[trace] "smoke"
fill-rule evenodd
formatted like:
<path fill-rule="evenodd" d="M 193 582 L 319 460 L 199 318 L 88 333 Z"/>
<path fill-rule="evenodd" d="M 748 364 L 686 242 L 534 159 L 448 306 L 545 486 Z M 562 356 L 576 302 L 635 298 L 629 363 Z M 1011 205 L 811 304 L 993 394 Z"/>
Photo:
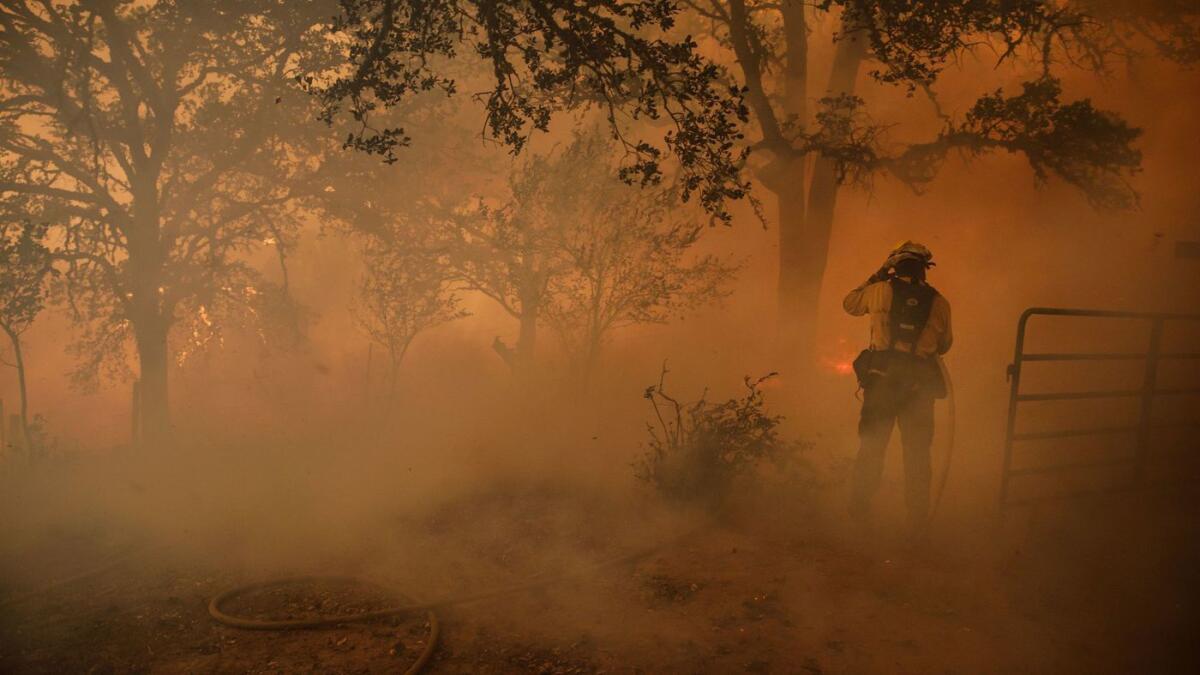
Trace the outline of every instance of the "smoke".
<path fill-rule="evenodd" d="M 384 355 L 356 328 L 348 308 L 363 266 L 354 244 L 313 215 L 288 261 L 290 292 L 303 308 L 304 338 L 281 343 L 251 327 L 230 327 L 220 343 L 172 368 L 173 446 L 129 448 L 131 382 L 111 380 L 89 394 L 70 387 L 72 324 L 63 312 L 47 313 L 25 336 L 32 404 L 57 440 L 50 459 L 30 467 L 11 456 L 0 467 L 0 586 L 11 594 L 69 574 L 76 565 L 151 546 L 161 561 L 219 576 L 221 582 L 303 574 L 360 574 L 428 600 L 510 584 L 553 570 L 582 570 L 617 553 L 654 548 L 711 520 L 665 507 L 631 477 L 651 413 L 641 394 L 668 367 L 669 389 L 685 399 L 736 395 L 743 378 L 783 369 L 767 389 L 767 408 L 786 416 L 785 435 L 809 441 L 828 484 L 794 495 L 786 485 L 748 496 L 738 515 L 716 525 L 716 535 L 682 549 L 697 558 L 710 553 L 731 567 L 748 531 L 770 552 L 823 536 L 844 539 L 844 467 L 856 452 L 857 388 L 848 364 L 868 339 L 866 322 L 841 313 L 841 297 L 872 273 L 895 243 L 909 238 L 929 245 L 937 263 L 928 280 L 951 302 L 956 341 L 947 359 L 956 389 L 956 440 L 947 494 L 939 512 L 940 553 L 1022 578 L 1021 593 L 1077 558 L 1027 568 L 995 552 L 1011 542 L 991 542 L 974 551 L 996 514 L 1016 321 L 1031 306 L 1182 312 L 1200 312 L 1200 261 L 1175 257 L 1175 242 L 1200 240 L 1194 164 L 1200 148 L 1194 117 L 1200 99 L 1194 73 L 1152 73 L 1144 67 L 1099 83 L 1081 75 L 1065 85 L 1144 128 L 1140 210 L 1102 214 L 1060 183 L 1037 185 L 1021 157 L 954 158 L 923 195 L 883 176 L 868 190 L 842 191 L 822 293 L 816 362 L 788 370 L 790 346 L 776 340 L 777 226 L 760 222 L 747 204 L 735 205 L 735 224 L 705 231 L 697 249 L 746 262 L 725 300 L 668 323 L 626 327 L 606 343 L 598 375 L 583 392 L 566 381 L 565 357 L 547 336 L 538 373 L 522 381 L 492 350 L 493 338 L 514 339 L 517 321 L 481 293 L 465 294 L 469 317 L 420 333 L 402 365 L 396 396 L 386 395 Z M 644 606 L 644 592 L 592 573 L 589 582 L 552 591 L 560 602 L 481 607 L 475 623 L 509 622 L 523 630 L 575 635 L 583 631 L 613 649 L 653 649 L 632 636 L 655 625 Z M 1180 597 L 1195 578 L 1181 569 L 1195 551 L 1166 545 L 1131 522 L 1063 519 L 1047 530 L 1100 549 L 1104 543 L 1152 552 L 1146 557 L 1119 555 L 1119 568 L 1144 578 L 1163 562 Z M 1030 335 L 1037 350 L 1138 351 L 1146 338 L 1141 325 L 1106 328 L 1048 321 Z M 1030 372 L 1030 390 L 1137 387 L 1141 362 Z M 982 87 L 1014 87 L 1024 73 L 977 63 L 949 76 L 938 103 L 959 111 Z M 1062 427 L 1091 423 L 1132 424 L 1138 411 L 1121 402 L 1043 408 L 1026 422 Z M 497 188 L 520 163 L 492 147 L 472 148 L 485 158 L 465 168 L 461 183 L 478 192 Z M 902 120 L 892 134 L 917 137 L 937 128 L 899 91 L 884 91 L 868 102 L 873 110 Z M 879 530 L 898 530 L 904 514 L 898 442 L 893 441 L 879 504 Z M 677 560 L 654 563 L 680 577 L 722 578 L 707 562 L 683 564 Z M 934 476 L 949 458 L 947 405 L 939 402 Z M 1154 601 L 1166 613 L 1153 624 L 1174 630 L 1193 607 Z M 1199 374 L 1192 360 L 1164 374 L 1165 386 L 1187 386 Z M 808 598 L 796 586 L 830 584 L 825 573 L 806 566 L 787 597 Z M 1195 420 L 1195 400 L 1171 399 L 1157 413 Z M 833 643 L 832 622 L 817 606 L 804 624 Z M 1165 337 L 1172 350 L 1194 349 L 1200 335 L 1188 328 Z M 548 153 L 569 135 L 558 126 L 529 150 Z M 853 545 L 871 557 L 893 544 L 887 535 Z M 1172 506 L 1173 532 L 1194 532 L 1184 516 L 1189 503 Z M 463 143 L 445 132 L 416 142 L 435 149 Z M 16 383 L 4 368 L 0 394 L 11 413 Z M 404 166 L 379 180 L 379 192 L 419 170 Z M 1033 539 L 1020 546 L 1059 553 L 1070 545 Z M 1085 456 L 1093 447 L 1062 445 L 1062 459 Z M 1171 441 L 1183 448 L 1196 446 L 1194 434 Z M 1127 611 L 1132 602 L 1120 597 L 1108 606 Z"/>

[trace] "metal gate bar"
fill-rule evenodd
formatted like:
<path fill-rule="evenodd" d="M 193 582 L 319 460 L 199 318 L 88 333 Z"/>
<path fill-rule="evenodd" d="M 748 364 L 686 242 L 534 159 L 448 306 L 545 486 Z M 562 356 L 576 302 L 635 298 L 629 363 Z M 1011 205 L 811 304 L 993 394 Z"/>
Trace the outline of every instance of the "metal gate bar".
<path fill-rule="evenodd" d="M 1010 482 L 1015 477 L 1061 473 L 1082 469 L 1131 465 L 1135 469 L 1131 484 L 1117 490 L 1135 489 L 1143 485 L 1152 432 L 1159 429 L 1200 428 L 1198 422 L 1155 424 L 1151 421 L 1155 397 L 1200 394 L 1200 387 L 1157 387 L 1159 363 L 1168 360 L 1200 359 L 1200 352 L 1163 352 L 1160 347 L 1166 322 L 1200 321 L 1200 314 L 1151 313 L 1033 307 L 1024 311 L 1019 319 L 1013 361 L 1008 367 L 1008 376 L 1011 383 L 1004 451 L 1004 460 L 999 499 L 1002 512 L 1007 506 L 1096 494 L 1095 490 L 1016 500 L 1010 498 Z M 1081 317 L 1142 320 L 1150 323 L 1150 338 L 1145 352 L 1024 353 L 1024 346 L 1028 322 L 1034 316 Z M 1127 389 L 1049 393 L 1022 393 L 1020 389 L 1022 366 L 1026 362 L 1073 361 L 1128 361 L 1145 360 L 1142 386 L 1137 389 Z M 1070 401 L 1141 397 L 1137 425 L 1016 433 L 1016 425 L 1019 403 L 1039 401 Z M 1013 469 L 1012 462 L 1014 443 L 1026 441 L 1133 433 L 1135 454 L 1128 457 L 1086 462 L 1063 463 Z"/>

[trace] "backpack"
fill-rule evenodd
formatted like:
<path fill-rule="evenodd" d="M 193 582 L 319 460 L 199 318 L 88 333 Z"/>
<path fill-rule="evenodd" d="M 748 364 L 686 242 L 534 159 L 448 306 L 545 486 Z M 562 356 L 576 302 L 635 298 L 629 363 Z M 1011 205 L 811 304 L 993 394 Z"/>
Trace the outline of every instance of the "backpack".
<path fill-rule="evenodd" d="M 944 398 L 946 394 L 946 385 L 940 369 L 934 360 L 920 358 L 910 353 L 895 350 L 894 345 L 901 342 L 914 346 L 928 322 L 934 300 L 938 294 L 934 288 L 924 283 L 910 283 L 891 278 L 892 300 L 888 318 L 892 348 L 882 351 L 864 350 L 852 365 L 862 388 L 884 376 L 895 383 L 927 391 L 937 398 Z"/>
<path fill-rule="evenodd" d="M 908 283 L 894 278 L 889 281 L 892 291 L 892 301 L 889 313 L 890 335 L 892 348 L 898 343 L 906 343 L 914 347 L 929 318 L 934 300 L 938 295 L 936 290 L 924 283 Z"/>

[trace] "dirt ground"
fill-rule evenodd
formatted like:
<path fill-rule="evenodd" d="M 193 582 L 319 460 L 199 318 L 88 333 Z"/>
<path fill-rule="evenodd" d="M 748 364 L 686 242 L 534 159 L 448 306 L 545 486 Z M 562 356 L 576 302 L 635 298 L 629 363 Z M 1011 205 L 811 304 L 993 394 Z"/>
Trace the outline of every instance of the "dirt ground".
<path fill-rule="evenodd" d="M 525 493 L 483 497 L 443 508 L 417 522 L 397 522 L 396 544 L 345 553 L 341 570 L 421 600 L 457 596 L 525 580 L 539 569 L 574 569 L 580 573 L 532 591 L 439 609 L 442 635 L 427 673 L 1141 673 L 1200 672 L 1194 636 L 1200 556 L 1194 536 L 1194 519 L 1185 517 L 1184 530 L 1140 528 L 1141 537 L 1081 538 L 1076 520 L 1058 518 L 1004 529 L 992 524 L 915 547 L 884 531 L 852 537 L 831 534 L 838 528 L 747 515 L 653 536 L 661 547 L 637 561 L 597 569 L 593 564 L 648 544 L 623 538 L 620 524 L 593 518 L 566 494 Z M 430 628 L 423 614 L 311 631 L 253 632 L 217 625 L 206 612 L 209 598 L 231 586 L 297 570 L 329 572 L 330 559 L 294 562 L 287 570 L 250 569 L 243 561 L 195 555 L 185 542 L 127 542 L 76 532 L 59 532 L 21 559 L 4 559 L 0 606 L 0 672 L 11 673 L 402 673 L 422 650 Z M 253 617 L 296 617 L 377 607 L 405 601 L 366 586 L 303 583 L 245 596 L 228 609 Z M 438 550 L 448 531 L 455 533 L 455 549 Z"/>

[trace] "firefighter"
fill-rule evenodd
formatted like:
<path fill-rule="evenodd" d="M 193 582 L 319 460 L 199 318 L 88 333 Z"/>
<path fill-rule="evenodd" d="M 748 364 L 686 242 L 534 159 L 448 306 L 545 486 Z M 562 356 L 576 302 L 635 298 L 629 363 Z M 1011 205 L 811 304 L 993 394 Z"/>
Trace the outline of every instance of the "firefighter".
<path fill-rule="evenodd" d="M 885 451 L 894 426 L 898 424 L 901 436 L 905 479 L 905 499 L 912 533 L 923 533 L 929 514 L 931 475 L 931 450 L 934 428 L 934 400 L 945 396 L 945 384 L 936 358 L 949 350 L 952 342 L 949 302 L 926 282 L 926 271 L 934 265 L 929 248 L 909 240 L 893 249 L 882 268 L 844 298 L 843 307 L 852 316 L 870 315 L 871 343 L 855 361 L 855 371 L 864 395 L 859 425 L 860 447 L 852 475 L 851 515 L 862 522 L 869 519 L 871 499 L 878 490 L 882 478 Z"/>

